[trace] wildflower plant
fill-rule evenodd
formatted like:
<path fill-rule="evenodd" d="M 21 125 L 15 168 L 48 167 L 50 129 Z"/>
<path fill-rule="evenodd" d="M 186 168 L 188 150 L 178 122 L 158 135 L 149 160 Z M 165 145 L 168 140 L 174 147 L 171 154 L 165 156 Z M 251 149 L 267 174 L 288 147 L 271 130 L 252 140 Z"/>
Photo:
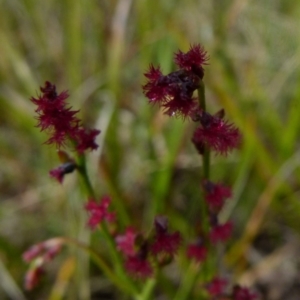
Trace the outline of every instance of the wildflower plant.
<path fill-rule="evenodd" d="M 222 278 L 217 263 L 217 258 L 220 252 L 216 250 L 231 238 L 234 225 L 232 221 L 223 222 L 219 221 L 219 214 L 225 203 L 232 195 L 231 188 L 220 182 L 211 181 L 211 154 L 226 156 L 241 144 L 241 134 L 237 127 L 225 118 L 224 108 L 216 112 L 208 112 L 205 96 L 204 68 L 208 64 L 209 56 L 202 46 L 193 44 L 187 52 L 178 51 L 173 58 L 178 69 L 164 76 L 160 67 L 151 65 L 145 75 L 147 82 L 141 87 L 150 104 L 160 107 L 169 117 L 181 117 L 183 122 L 194 122 L 195 131 L 189 136 L 202 162 L 202 179 L 199 185 L 203 198 L 198 200 L 198 212 L 200 225 L 190 224 L 194 237 L 184 235 L 174 228 L 165 212 L 157 212 L 151 227 L 146 233 L 127 222 L 122 222 L 114 200 L 108 195 L 98 196 L 91 183 L 86 169 L 85 156 L 87 152 L 97 149 L 96 138 L 101 130 L 85 128 L 77 115 L 79 110 L 74 110 L 66 101 L 69 96 L 67 91 L 57 93 L 55 85 L 47 81 L 40 89 L 41 95 L 30 100 L 36 105 L 37 127 L 46 132 L 49 137 L 45 144 L 53 144 L 57 147 L 61 165 L 50 171 L 50 176 L 62 184 L 65 176 L 76 171 L 82 179 L 86 188 L 86 203 L 82 206 L 86 210 L 87 224 L 92 232 L 99 231 L 108 245 L 110 262 L 103 259 L 97 250 L 69 238 L 54 238 L 31 247 L 23 256 L 24 260 L 30 264 L 25 283 L 27 289 L 32 289 L 38 284 L 40 277 L 45 275 L 44 267 L 61 252 L 63 245 L 70 244 L 75 245 L 90 254 L 91 258 L 109 280 L 122 292 L 137 300 L 155 299 L 155 289 L 161 279 L 168 280 L 173 287 L 169 297 L 176 300 L 191 299 L 215 299 L 250 300 L 257 299 L 256 295 L 247 288 L 231 284 L 227 278 Z M 163 268 L 176 262 L 182 275 L 179 281 L 175 282 L 169 278 L 164 278 Z M 192 298 L 194 289 L 198 289 L 196 298 Z"/>

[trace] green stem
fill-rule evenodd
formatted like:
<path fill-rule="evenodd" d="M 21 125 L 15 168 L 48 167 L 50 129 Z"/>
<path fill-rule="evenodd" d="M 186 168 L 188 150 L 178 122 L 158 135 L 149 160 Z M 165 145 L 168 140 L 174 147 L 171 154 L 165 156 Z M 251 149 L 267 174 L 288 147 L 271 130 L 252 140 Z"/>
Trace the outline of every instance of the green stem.
<path fill-rule="evenodd" d="M 202 155 L 203 171 L 203 178 L 207 180 L 209 180 L 210 174 L 210 150 L 206 147 L 205 146 L 203 157 Z"/>
<path fill-rule="evenodd" d="M 177 292 L 173 300 L 181 300 L 190 299 L 189 296 L 190 293 L 193 287 L 198 275 L 199 271 L 195 269 L 196 264 L 193 262 L 191 262 L 189 267 L 184 277 L 180 287 Z"/>
<path fill-rule="evenodd" d="M 108 186 L 109 192 L 112 198 L 112 202 L 113 206 L 117 213 L 119 222 L 120 222 L 122 227 L 128 226 L 128 225 L 130 222 L 130 217 L 129 217 L 126 209 L 124 204 L 124 200 L 122 203 L 122 196 L 118 190 L 115 186 L 115 184 L 107 175 L 106 182 Z"/>
<path fill-rule="evenodd" d="M 114 283 L 119 282 L 117 285 L 120 286 L 120 281 L 124 285 L 131 294 L 137 294 L 138 290 L 137 289 L 131 280 L 127 275 L 123 267 L 123 263 L 120 255 L 116 248 L 115 242 L 110 233 L 105 222 L 103 222 L 100 226 L 102 232 L 109 247 L 113 262 L 115 263 L 116 272 L 118 276 L 114 276 Z M 82 182 L 87 194 L 91 198 L 96 199 L 95 192 L 93 188 L 87 172 L 85 156 L 83 154 L 78 156 L 77 164 L 77 168 L 79 172 Z M 111 279 L 111 273 L 109 277 Z"/>
<path fill-rule="evenodd" d="M 205 87 L 203 82 L 200 78 L 200 81 L 198 91 L 198 99 L 200 108 L 204 111 L 206 111 L 206 107 L 205 92 Z"/>
<path fill-rule="evenodd" d="M 208 147 L 204 146 L 204 152 L 202 156 L 202 173 L 203 179 L 209 180 L 210 174 L 210 150 Z M 203 230 L 205 234 L 209 231 L 209 230 L 208 207 L 205 201 L 201 201 L 201 213 Z M 198 99 L 200 108 L 205 112 L 206 110 L 205 88 L 204 84 L 202 80 L 200 80 L 200 84 L 198 90 Z"/>
<path fill-rule="evenodd" d="M 175 296 L 174 300 L 182 300 L 189 299 L 189 296 L 199 276 L 204 275 L 209 272 L 209 265 L 206 261 L 202 263 L 201 271 L 197 269 L 197 264 L 191 262 L 189 267 L 187 270 L 182 283 L 176 295 Z M 208 147 L 204 146 L 204 152 L 202 156 L 202 178 L 208 180 L 210 176 L 210 151 Z M 204 235 L 207 235 L 209 230 L 209 221 L 208 208 L 206 203 L 203 198 L 200 205 L 202 229 Z M 206 112 L 205 88 L 204 84 L 201 79 L 198 90 L 198 98 L 199 106 L 202 111 Z"/>
<path fill-rule="evenodd" d="M 115 242 L 108 230 L 106 223 L 102 223 L 101 226 L 102 231 L 109 246 L 110 252 L 113 258 L 113 260 L 115 264 L 116 269 L 116 273 L 121 277 L 122 282 L 124 282 L 129 286 L 132 291 L 132 294 L 137 294 L 138 292 L 137 288 L 136 287 L 132 281 L 127 275 L 125 270 L 124 269 L 122 259 L 119 253 L 116 248 Z"/>
<path fill-rule="evenodd" d="M 84 154 L 80 154 L 77 161 L 77 168 L 79 172 L 84 187 L 88 196 L 89 197 L 94 199 L 95 201 L 95 193 L 91 183 L 87 172 L 86 165 L 85 155 Z"/>
<path fill-rule="evenodd" d="M 139 295 L 136 295 L 134 299 L 137 300 L 144 300 L 153 299 L 152 297 L 152 293 L 156 283 L 156 279 L 152 278 L 148 280 L 144 286 L 144 287 L 142 291 Z"/>
<path fill-rule="evenodd" d="M 126 292 L 131 294 L 136 292 L 131 287 L 121 280 L 118 277 L 106 263 L 99 255 L 95 250 L 88 246 L 76 240 L 69 238 L 63 238 L 63 239 L 66 243 L 74 245 L 83 250 L 89 253 L 89 254 L 91 258 L 94 262 L 103 272 L 106 276 L 106 277 L 110 279 L 112 283 L 113 283 L 117 286 L 122 290 Z"/>
<path fill-rule="evenodd" d="M 210 151 L 206 146 L 204 149 L 204 153 L 202 157 L 203 169 L 203 178 L 209 180 L 210 172 Z M 200 80 L 200 82 L 198 90 L 198 96 L 199 106 L 205 113 L 206 109 L 205 88 L 205 86 L 202 80 Z"/>

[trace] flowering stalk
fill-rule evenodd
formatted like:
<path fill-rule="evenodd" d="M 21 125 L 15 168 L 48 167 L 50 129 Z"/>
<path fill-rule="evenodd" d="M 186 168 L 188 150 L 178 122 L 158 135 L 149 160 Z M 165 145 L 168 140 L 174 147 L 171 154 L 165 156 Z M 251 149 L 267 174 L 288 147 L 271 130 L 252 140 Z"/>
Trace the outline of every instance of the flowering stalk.
<path fill-rule="evenodd" d="M 119 277 L 118 279 L 127 286 L 131 290 L 131 294 L 136 295 L 140 292 L 138 290 L 136 287 L 133 283 L 132 281 L 127 274 L 123 266 L 123 263 L 120 254 L 116 251 L 115 242 L 112 237 L 108 230 L 108 229 L 105 223 L 102 223 L 101 226 L 104 236 L 109 246 L 110 252 L 111 250 L 111 255 L 115 264 L 116 269 L 116 273 L 117 273 Z"/>
<path fill-rule="evenodd" d="M 76 240 L 68 238 L 64 238 L 66 242 L 67 243 L 72 244 L 85 251 L 89 254 L 91 258 L 94 262 L 106 275 L 112 282 L 122 290 L 132 294 L 136 293 L 136 290 L 134 286 L 125 281 L 120 279 L 115 273 L 106 263 L 96 251 L 90 247 Z"/>
<path fill-rule="evenodd" d="M 202 266 L 200 269 L 195 266 L 193 261 L 191 261 L 183 280 L 174 299 L 175 300 L 187 299 L 192 289 L 200 274 L 202 274 L 202 277 L 207 280 L 206 276 L 210 273 L 209 268 L 209 256 L 203 262 Z M 204 146 L 202 156 L 202 178 L 208 180 L 210 173 L 210 149 L 206 146 Z M 201 225 L 202 223 L 203 233 L 206 234 L 209 232 L 208 207 L 205 201 L 201 201 L 200 205 Z M 205 86 L 203 81 L 201 78 L 199 81 L 199 86 L 197 90 L 198 94 L 198 100 L 199 106 L 205 113 L 206 109 Z M 211 258 L 211 252 L 208 248 L 208 254 Z"/>
<path fill-rule="evenodd" d="M 214 259 L 216 246 L 217 243 L 224 242 L 229 238 L 232 230 L 232 223 L 219 224 L 218 215 L 226 199 L 231 196 L 230 190 L 223 185 L 214 183 L 210 181 L 210 158 L 211 152 L 221 155 L 227 155 L 230 151 L 239 146 L 241 137 L 237 128 L 233 125 L 223 120 L 225 113 L 223 109 L 212 116 L 207 110 L 205 96 L 205 88 L 203 80 L 204 74 L 204 67 L 207 63 L 208 57 L 206 51 L 199 45 L 190 46 L 190 51 L 184 53 L 180 51 L 175 54 L 175 64 L 179 67 L 179 71 L 174 71 L 167 75 L 163 75 L 159 67 L 150 66 L 148 71 L 145 75 L 148 81 L 143 87 L 144 92 L 150 103 L 156 104 L 165 110 L 165 114 L 172 116 L 180 116 L 184 119 L 189 119 L 199 124 L 193 135 L 192 141 L 197 151 L 202 157 L 202 182 L 201 186 L 204 196 L 199 206 L 201 220 L 201 224 L 196 241 L 188 246 L 187 252 L 187 256 L 192 260 L 176 295 L 174 299 L 178 300 L 187 299 L 195 283 L 198 279 L 205 282 L 209 281 L 215 273 Z M 193 95 L 196 90 L 198 91 L 198 101 Z M 213 295 L 221 296 L 222 292 Z M 195 266 L 193 260 L 199 264 Z M 212 295 L 211 290 L 206 291 Z M 236 297 L 233 293 L 232 297 Z"/>
<path fill-rule="evenodd" d="M 82 125 L 80 119 L 76 117 L 77 112 L 71 109 L 66 102 L 68 95 L 67 91 L 57 94 L 55 85 L 49 82 L 45 82 L 45 87 L 41 87 L 42 95 L 37 98 L 31 98 L 32 102 L 37 106 L 38 122 L 37 126 L 41 128 L 41 131 L 46 131 L 50 137 L 45 144 L 55 144 L 59 150 L 58 154 L 62 164 L 57 168 L 50 171 L 50 175 L 62 184 L 65 175 L 77 170 L 80 176 L 82 184 L 87 198 L 94 199 L 96 194 L 93 188 L 87 172 L 85 154 L 86 150 L 96 150 L 98 146 L 95 141 L 96 136 L 101 132 L 95 129 L 85 129 Z M 116 249 L 114 240 L 110 233 L 108 228 L 102 220 L 106 219 L 111 222 L 114 218 L 112 213 L 110 214 L 107 210 L 110 200 L 107 200 L 102 207 L 95 202 L 91 201 L 85 206 L 91 213 L 93 219 L 90 219 L 92 226 L 100 224 L 100 229 L 108 244 L 111 256 L 117 272 L 116 276 L 94 251 L 86 246 L 78 242 L 74 244 L 86 250 L 111 280 L 122 289 L 133 294 L 138 294 L 138 291 L 125 271 L 123 265 L 120 255 Z M 71 158 L 62 148 L 74 148 L 76 155 L 76 159 Z M 33 279 L 37 280 L 42 273 L 40 266 L 35 273 L 29 273 L 34 275 Z"/>
<path fill-rule="evenodd" d="M 87 172 L 86 163 L 86 159 L 84 154 L 80 154 L 77 161 L 77 169 L 80 175 L 80 177 L 82 181 L 82 183 L 86 191 L 86 196 L 87 194 L 88 198 L 92 198 L 95 199 L 96 196 L 91 183 Z"/>

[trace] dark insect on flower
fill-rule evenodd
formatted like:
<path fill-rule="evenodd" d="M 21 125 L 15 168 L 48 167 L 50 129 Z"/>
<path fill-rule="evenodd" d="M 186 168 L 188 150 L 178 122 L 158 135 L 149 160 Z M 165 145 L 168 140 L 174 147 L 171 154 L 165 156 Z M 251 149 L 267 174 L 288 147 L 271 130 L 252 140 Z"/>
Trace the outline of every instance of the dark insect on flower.
<path fill-rule="evenodd" d="M 65 175 L 71 173 L 76 169 L 77 165 L 74 162 L 70 161 L 72 162 L 67 162 L 54 169 L 50 170 L 50 173 L 49 171 L 50 176 L 54 178 L 60 183 L 62 183 Z"/>

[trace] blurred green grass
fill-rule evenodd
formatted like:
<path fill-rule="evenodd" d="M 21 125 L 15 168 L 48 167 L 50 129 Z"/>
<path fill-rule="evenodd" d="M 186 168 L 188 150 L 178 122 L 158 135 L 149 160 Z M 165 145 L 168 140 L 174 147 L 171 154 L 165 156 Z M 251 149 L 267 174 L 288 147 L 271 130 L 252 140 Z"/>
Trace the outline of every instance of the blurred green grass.
<path fill-rule="evenodd" d="M 198 220 L 194 210 L 201 195 L 199 189 L 201 161 L 189 143 L 194 125 L 178 119 L 170 119 L 148 104 L 142 93 L 143 74 L 150 63 L 160 64 L 165 74 L 173 68 L 172 55 L 178 48 L 184 51 L 193 43 L 202 43 L 210 55 L 210 65 L 206 67 L 205 83 L 209 110 L 216 111 L 223 107 L 229 119 L 237 124 L 245 136 L 242 149 L 226 158 L 213 157 L 212 178 L 234 186 L 234 197 L 222 213 L 222 219 L 232 218 L 236 225 L 235 236 L 238 242 L 231 245 L 227 255 L 229 266 L 241 273 L 248 270 L 240 261 L 244 259 L 244 251 L 252 247 L 254 239 L 271 226 L 288 228 L 298 236 L 300 232 L 299 175 L 300 91 L 299 85 L 300 43 L 299 36 L 300 4 L 296 1 L 279 0 L 275 1 L 242 0 L 210 1 L 159 1 L 154 4 L 150 0 L 88 1 L 68 0 L 64 1 L 2 0 L 0 16 L 0 150 L 0 189 L 1 193 L 0 220 L 0 243 L 1 277 L 10 279 L 11 284 L 4 282 L 0 289 L 0 299 L 22 299 L 17 287 L 21 287 L 26 266 L 21 260 L 21 254 L 29 245 L 57 235 L 79 236 L 82 240 L 88 240 L 82 208 L 82 196 L 75 191 L 77 181 L 70 175 L 62 188 L 48 177 L 48 171 L 58 164 L 54 148 L 41 145 L 46 138 L 35 126 L 34 109 L 28 98 L 39 94 L 39 88 L 46 79 L 56 84 L 59 91 L 69 89 L 71 106 L 80 110 L 84 123 L 102 129 L 99 151 L 88 156 L 91 175 L 99 194 L 108 193 L 129 207 L 134 224 L 148 230 L 155 212 L 167 212 L 174 227 L 191 235 L 188 220 Z M 52 286 L 52 282 L 47 282 L 29 297 L 47 298 Z M 67 294 L 70 300 L 76 293 L 76 284 L 69 282 L 75 292 Z"/>

